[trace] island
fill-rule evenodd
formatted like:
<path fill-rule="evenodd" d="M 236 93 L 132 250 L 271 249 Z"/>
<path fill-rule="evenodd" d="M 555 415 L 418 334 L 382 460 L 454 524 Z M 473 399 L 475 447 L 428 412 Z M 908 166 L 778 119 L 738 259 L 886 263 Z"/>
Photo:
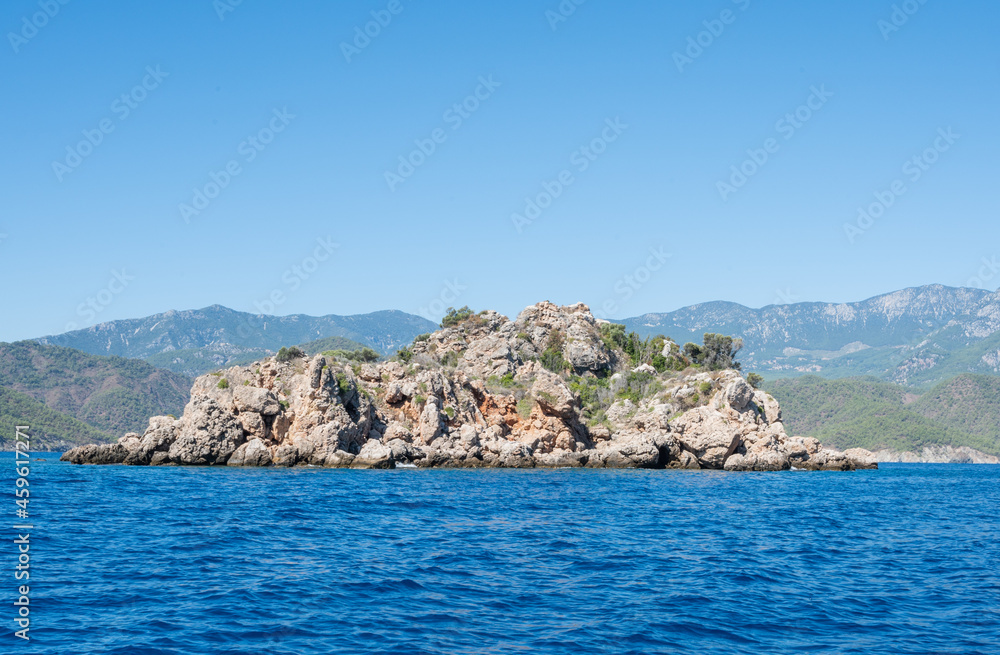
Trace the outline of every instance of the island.
<path fill-rule="evenodd" d="M 738 370 L 739 339 L 707 333 L 702 344 L 678 344 L 663 336 L 642 338 L 617 324 L 596 319 L 585 304 L 562 306 L 544 302 L 525 308 L 514 321 L 494 311 L 450 310 L 438 331 L 420 336 L 387 360 L 371 350 L 307 353 L 291 347 L 246 366 L 235 366 L 197 377 L 182 416 L 153 416 L 143 434 L 127 433 L 115 443 L 80 446 L 65 453 L 61 459 L 77 464 L 318 467 L 385 469 L 400 467 L 493 468 L 615 468 L 714 469 L 730 471 L 849 470 L 878 468 L 873 454 L 860 448 L 842 452 L 825 447 L 813 437 L 787 436 L 777 400 L 756 387 L 759 377 Z"/>

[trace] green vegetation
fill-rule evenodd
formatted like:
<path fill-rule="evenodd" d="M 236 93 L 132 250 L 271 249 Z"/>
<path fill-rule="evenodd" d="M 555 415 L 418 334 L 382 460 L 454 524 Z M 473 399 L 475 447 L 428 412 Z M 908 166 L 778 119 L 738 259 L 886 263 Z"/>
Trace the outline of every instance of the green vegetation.
<path fill-rule="evenodd" d="M 429 340 L 431 335 L 430 333 L 423 333 L 414 338 L 414 342 L 424 342 Z"/>
<path fill-rule="evenodd" d="M 564 338 L 562 334 L 559 330 L 552 330 L 549 335 L 548 343 L 539 360 L 544 368 L 555 373 L 562 373 L 567 370 L 570 366 L 569 362 L 564 359 L 563 354 Z"/>
<path fill-rule="evenodd" d="M 145 362 L 117 357 L 99 357 L 71 349 L 25 341 L 14 343 L 0 343 L 0 386 L 31 397 L 50 410 L 81 421 L 105 434 L 117 437 L 127 432 L 143 432 L 150 417 L 171 413 L 179 415 L 187 402 L 192 380 L 168 371 L 157 369 Z M 34 425 L 29 414 L 27 424 Z"/>
<path fill-rule="evenodd" d="M 642 371 L 630 372 L 624 375 L 622 387 L 615 394 L 617 398 L 627 399 L 638 405 L 641 399 L 654 395 L 663 389 L 663 385 L 654 374 Z"/>
<path fill-rule="evenodd" d="M 699 346 L 693 343 L 686 343 L 683 350 L 684 354 L 693 364 L 711 371 L 730 369 L 740 370 L 741 364 L 734 359 L 743 346 L 743 339 L 712 333 L 705 333 L 703 337 L 703 344 Z"/>
<path fill-rule="evenodd" d="M 363 347 L 352 351 L 340 349 L 330 350 L 322 352 L 323 356 L 350 361 L 370 363 L 378 361 L 381 357 L 377 352 L 367 347 Z"/>
<path fill-rule="evenodd" d="M 525 396 L 518 401 L 516 406 L 516 410 L 519 416 L 524 419 L 529 418 L 534 406 L 534 401 L 529 397 Z"/>
<path fill-rule="evenodd" d="M 747 383 L 751 385 L 754 389 L 758 389 L 762 386 L 764 382 L 764 378 L 760 374 L 753 372 L 747 373 L 746 379 Z"/>
<path fill-rule="evenodd" d="M 661 373 L 668 370 L 681 371 L 692 366 L 712 371 L 730 368 L 739 370 L 741 365 L 735 358 L 743 344 L 741 339 L 713 333 L 704 333 L 702 345 L 687 343 L 681 350 L 670 338 L 663 335 L 644 337 L 635 332 L 626 332 L 625 325 L 604 323 L 600 327 L 601 337 L 608 348 L 616 351 L 625 352 L 632 367 L 648 364 Z"/>
<path fill-rule="evenodd" d="M 405 347 L 397 351 L 396 357 L 401 361 L 408 364 L 413 359 L 414 355 L 413 351 L 409 347 Z"/>
<path fill-rule="evenodd" d="M 297 344 L 298 348 L 309 354 L 323 353 L 326 351 L 346 351 L 351 352 L 360 350 L 364 348 L 370 348 L 366 344 L 347 338 L 340 336 L 334 336 L 311 341 L 305 343 Z"/>
<path fill-rule="evenodd" d="M 472 318 L 476 314 L 468 306 L 464 306 L 457 310 L 453 307 L 449 307 L 445 316 L 442 320 L 440 326 L 442 328 L 448 328 L 455 327 L 464 322 Z"/>
<path fill-rule="evenodd" d="M 229 388 L 229 383 L 227 379 L 225 378 L 221 378 L 216 386 L 220 389 L 225 389 Z"/>
<path fill-rule="evenodd" d="M 97 429 L 91 425 L 68 415 L 53 410 L 28 395 L 10 389 L 0 388 L 0 449 L 12 449 L 16 425 L 30 425 L 28 432 L 32 438 L 32 451 L 38 451 L 76 445 L 114 441 L 118 436 Z"/>
<path fill-rule="evenodd" d="M 918 451 L 929 445 L 968 446 L 990 454 L 1000 454 L 1000 379 L 969 375 L 961 376 L 941 384 L 920 396 L 913 390 L 872 378 L 849 378 L 830 380 L 811 376 L 779 380 L 768 385 L 768 389 L 781 405 L 789 433 L 812 436 L 838 448 L 862 447 L 874 450 L 882 448 Z"/>
<path fill-rule="evenodd" d="M 280 348 L 276 356 L 276 360 L 279 362 L 288 362 L 296 359 L 305 357 L 305 352 L 296 346 L 292 346 L 287 348 L 285 347 Z"/>
<path fill-rule="evenodd" d="M 449 367 L 453 367 L 457 366 L 460 357 L 460 353 L 456 351 L 449 351 L 442 356 L 440 361 L 443 366 Z"/>

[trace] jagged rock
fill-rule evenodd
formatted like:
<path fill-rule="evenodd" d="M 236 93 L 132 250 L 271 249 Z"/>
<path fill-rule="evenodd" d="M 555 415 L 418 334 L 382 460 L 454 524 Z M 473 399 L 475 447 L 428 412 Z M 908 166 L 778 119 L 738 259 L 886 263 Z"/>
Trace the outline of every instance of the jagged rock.
<path fill-rule="evenodd" d="M 727 385 L 723 394 L 726 402 L 734 409 L 738 411 L 744 409 L 754 397 L 754 390 L 743 378 L 737 378 Z"/>
<path fill-rule="evenodd" d="M 591 454 L 587 464 L 588 467 L 623 468 L 655 468 L 659 462 L 660 449 L 653 439 L 646 435 L 635 431 L 628 431 L 617 435 L 613 440 L 600 443 L 595 452 Z"/>
<path fill-rule="evenodd" d="M 263 467 L 272 465 L 272 459 L 270 451 L 261 439 L 254 438 L 245 443 L 238 448 L 229 459 L 227 463 L 228 466 L 252 466 Z"/>
<path fill-rule="evenodd" d="M 141 442 L 141 437 L 136 433 L 126 433 L 125 435 L 118 439 L 118 443 L 130 451 L 137 449 Z"/>
<path fill-rule="evenodd" d="M 236 449 L 246 441 L 246 436 L 241 426 L 233 413 L 210 398 L 199 397 L 192 400 L 185 409 L 181 422 L 180 432 L 168 451 L 169 459 L 174 463 L 188 465 L 224 465 Z"/>
<path fill-rule="evenodd" d="M 248 386 L 240 386 L 233 391 L 233 401 L 236 408 L 239 412 L 254 412 L 262 416 L 272 416 L 278 413 L 281 407 L 277 398 L 271 391 L 264 389 Z M 319 377 L 319 371 L 317 371 L 316 378 L 318 387 Z"/>
<path fill-rule="evenodd" d="M 581 468 L 586 466 L 589 458 L 588 452 L 572 452 L 561 450 L 561 451 L 549 453 L 538 453 L 534 455 L 535 462 L 537 467 L 550 468 Z"/>
<path fill-rule="evenodd" d="M 741 441 L 741 435 L 727 419 L 726 417 L 705 407 L 699 407 L 687 412 L 673 422 L 672 426 L 676 436 L 682 443 L 684 449 L 694 454 L 702 468 L 721 469 L 728 457 L 734 453 Z"/>
<path fill-rule="evenodd" d="M 60 460 L 78 464 L 119 464 L 124 462 L 129 452 L 122 444 L 116 443 L 114 444 L 86 445 L 74 448 L 68 451 L 61 456 Z"/>
<path fill-rule="evenodd" d="M 844 455 L 852 464 L 855 469 L 873 469 L 877 468 L 877 460 L 874 454 L 866 449 L 858 448 L 844 450 Z"/>
<path fill-rule="evenodd" d="M 353 460 L 351 464 L 351 468 L 380 469 L 390 469 L 395 468 L 395 462 L 391 448 L 375 440 L 369 440 Z"/>

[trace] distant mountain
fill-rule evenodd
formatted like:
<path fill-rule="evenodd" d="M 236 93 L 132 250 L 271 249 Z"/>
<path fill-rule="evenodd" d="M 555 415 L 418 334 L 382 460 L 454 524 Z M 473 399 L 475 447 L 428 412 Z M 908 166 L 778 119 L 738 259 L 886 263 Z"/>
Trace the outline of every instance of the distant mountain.
<path fill-rule="evenodd" d="M 20 396 L 26 396 L 51 411 L 83 423 L 100 432 L 107 438 L 115 438 L 129 431 L 143 431 L 150 416 L 165 414 L 180 414 L 189 397 L 191 379 L 170 372 L 158 369 L 143 361 L 92 355 L 72 349 L 25 341 L 14 343 L 0 343 L 0 390 L 17 392 L 0 397 L 0 414 L 31 425 L 48 425 L 50 439 L 72 442 L 84 436 L 75 433 L 83 430 L 76 424 L 39 411 Z"/>
<path fill-rule="evenodd" d="M 899 451 L 920 451 L 926 446 L 967 446 L 988 454 L 1000 455 L 1000 378 L 963 374 L 922 393 L 901 386 L 871 378 L 850 378 L 827 380 L 814 375 L 771 381 L 766 388 L 782 405 L 784 421 L 790 433 L 817 437 L 822 441 L 840 448 L 862 447 L 872 450 L 884 448 Z"/>
<path fill-rule="evenodd" d="M 384 311 L 361 315 L 312 317 L 303 315 L 281 316 L 256 315 L 236 311 L 217 305 L 200 310 L 172 311 L 144 318 L 113 321 L 59 335 L 40 338 L 38 342 L 73 348 L 89 353 L 143 359 L 159 367 L 193 377 L 216 369 L 265 357 L 284 347 L 332 337 L 341 337 L 370 347 L 381 353 L 390 353 L 412 342 L 414 337 L 437 328 L 431 321 L 396 310 Z"/>
<path fill-rule="evenodd" d="M 1000 292 L 932 285 L 894 292 L 852 304 L 801 303 L 752 309 L 734 303 L 714 302 L 696 305 L 665 314 L 648 314 L 620 321 L 642 335 L 665 334 L 680 342 L 700 342 L 704 332 L 718 332 L 744 338 L 745 348 L 739 355 L 745 370 L 759 371 L 770 379 L 814 373 L 830 378 L 871 375 L 884 380 L 927 388 L 961 373 L 1000 374 Z"/>

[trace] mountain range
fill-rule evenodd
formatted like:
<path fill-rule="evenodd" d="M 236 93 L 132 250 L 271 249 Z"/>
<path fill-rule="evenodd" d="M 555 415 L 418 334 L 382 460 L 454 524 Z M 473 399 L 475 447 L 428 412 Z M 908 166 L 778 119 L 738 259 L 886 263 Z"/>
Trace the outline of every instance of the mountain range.
<path fill-rule="evenodd" d="M 337 347 L 344 349 L 368 346 L 381 353 L 390 353 L 410 343 L 419 334 L 433 331 L 438 326 L 425 318 L 394 310 L 347 316 L 332 315 L 317 317 L 302 315 L 279 316 L 257 315 L 236 311 L 217 304 L 200 310 L 170 311 L 143 318 L 111 321 L 83 329 L 38 339 L 40 343 L 72 348 L 95 355 L 113 355 L 144 360 L 155 366 L 193 377 L 222 367 L 248 362 L 273 354 L 280 348 L 332 337 L 345 339 Z"/>
<path fill-rule="evenodd" d="M 740 355 L 745 370 L 758 372 L 771 379 L 814 373 L 829 378 L 870 376 L 904 385 L 927 388 L 963 373 L 1000 374 L 1000 293 L 983 290 L 932 285 L 903 290 L 852 303 L 798 303 L 753 309 L 731 302 L 712 302 L 692 306 L 668 313 L 652 313 L 622 320 L 629 329 L 643 335 L 665 334 L 680 342 L 700 342 L 704 332 L 715 332 L 743 338 L 744 347 Z"/>

